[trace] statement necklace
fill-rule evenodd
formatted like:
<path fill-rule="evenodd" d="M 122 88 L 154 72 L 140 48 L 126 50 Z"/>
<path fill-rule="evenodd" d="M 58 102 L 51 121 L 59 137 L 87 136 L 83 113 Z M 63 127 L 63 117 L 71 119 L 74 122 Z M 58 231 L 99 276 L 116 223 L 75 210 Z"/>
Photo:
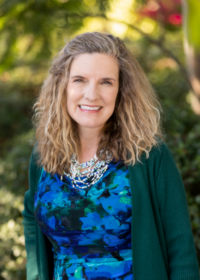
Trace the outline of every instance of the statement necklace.
<path fill-rule="evenodd" d="M 71 159 L 70 173 L 66 173 L 64 170 L 63 173 L 65 175 L 71 179 L 73 188 L 80 189 L 84 189 L 89 187 L 95 184 L 103 175 L 107 169 L 109 164 L 112 160 L 112 156 L 108 154 L 108 151 L 106 151 L 106 160 L 99 161 L 96 155 L 90 160 L 84 163 L 79 163 L 76 158 L 76 157 L 74 153 Z M 63 175 L 61 175 L 61 180 L 63 180 Z M 87 169 L 82 171 L 81 170 L 81 169 Z M 99 153 L 101 154 L 103 150 Z"/>

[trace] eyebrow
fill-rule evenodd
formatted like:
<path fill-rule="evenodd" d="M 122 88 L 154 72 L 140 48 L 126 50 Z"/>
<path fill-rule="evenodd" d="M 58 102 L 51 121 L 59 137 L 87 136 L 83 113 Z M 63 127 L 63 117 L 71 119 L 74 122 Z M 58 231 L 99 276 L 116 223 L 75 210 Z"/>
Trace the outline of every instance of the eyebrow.
<path fill-rule="evenodd" d="M 115 81 L 115 79 L 110 77 L 105 77 L 101 79 L 106 80 L 111 80 Z M 84 79 L 85 77 L 78 75 L 70 77 L 73 78 L 80 78 Z"/>

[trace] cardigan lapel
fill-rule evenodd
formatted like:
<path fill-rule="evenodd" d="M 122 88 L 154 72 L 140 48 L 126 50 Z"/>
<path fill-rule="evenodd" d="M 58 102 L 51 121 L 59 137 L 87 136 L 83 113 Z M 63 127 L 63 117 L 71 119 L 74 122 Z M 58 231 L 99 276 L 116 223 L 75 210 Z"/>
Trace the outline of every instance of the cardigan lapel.
<path fill-rule="evenodd" d="M 165 280 L 169 280 L 165 260 L 167 259 L 167 255 L 163 256 L 163 251 L 161 247 L 159 235 L 163 233 L 158 232 L 157 227 L 157 223 L 151 199 L 155 195 L 151 192 L 150 183 L 148 180 L 149 177 L 147 173 L 146 163 L 142 164 L 138 163 L 133 166 L 129 166 L 129 176 L 131 188 L 132 206 L 132 227 L 131 231 L 132 247 L 133 271 L 134 276 L 134 280 L 156 280 L 160 279 Z"/>
<path fill-rule="evenodd" d="M 53 278 L 53 269 L 54 265 L 53 260 L 53 253 L 51 244 L 47 237 L 43 234 L 38 225 L 36 225 L 36 246 L 37 262 L 38 268 L 39 280 L 52 280 Z"/>

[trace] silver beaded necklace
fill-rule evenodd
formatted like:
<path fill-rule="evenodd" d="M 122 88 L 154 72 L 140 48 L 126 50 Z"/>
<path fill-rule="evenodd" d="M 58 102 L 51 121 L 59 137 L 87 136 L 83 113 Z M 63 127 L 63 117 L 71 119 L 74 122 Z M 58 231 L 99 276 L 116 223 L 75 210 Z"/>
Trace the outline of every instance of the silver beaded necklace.
<path fill-rule="evenodd" d="M 73 188 L 80 189 L 84 189 L 89 187 L 95 184 L 103 175 L 108 168 L 109 163 L 112 161 L 112 156 L 106 150 L 106 160 L 99 161 L 96 155 L 90 160 L 84 163 L 79 163 L 76 158 L 75 153 L 72 157 L 71 161 L 72 163 L 70 167 L 70 173 L 66 173 L 64 170 L 62 175 L 61 176 L 61 180 L 63 180 L 63 175 L 67 175 L 66 176 L 71 179 Z M 81 170 L 81 169 L 87 169 L 82 171 Z M 101 150 L 100 155 L 102 152 Z"/>

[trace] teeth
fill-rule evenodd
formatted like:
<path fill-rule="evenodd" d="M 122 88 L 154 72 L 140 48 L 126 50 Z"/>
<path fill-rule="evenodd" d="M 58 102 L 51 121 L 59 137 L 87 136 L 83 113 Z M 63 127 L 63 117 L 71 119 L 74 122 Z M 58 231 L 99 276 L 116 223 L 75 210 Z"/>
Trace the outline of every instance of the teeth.
<path fill-rule="evenodd" d="M 80 105 L 81 110 L 82 109 L 89 110 L 98 110 L 102 107 L 94 107 L 84 106 Z"/>

